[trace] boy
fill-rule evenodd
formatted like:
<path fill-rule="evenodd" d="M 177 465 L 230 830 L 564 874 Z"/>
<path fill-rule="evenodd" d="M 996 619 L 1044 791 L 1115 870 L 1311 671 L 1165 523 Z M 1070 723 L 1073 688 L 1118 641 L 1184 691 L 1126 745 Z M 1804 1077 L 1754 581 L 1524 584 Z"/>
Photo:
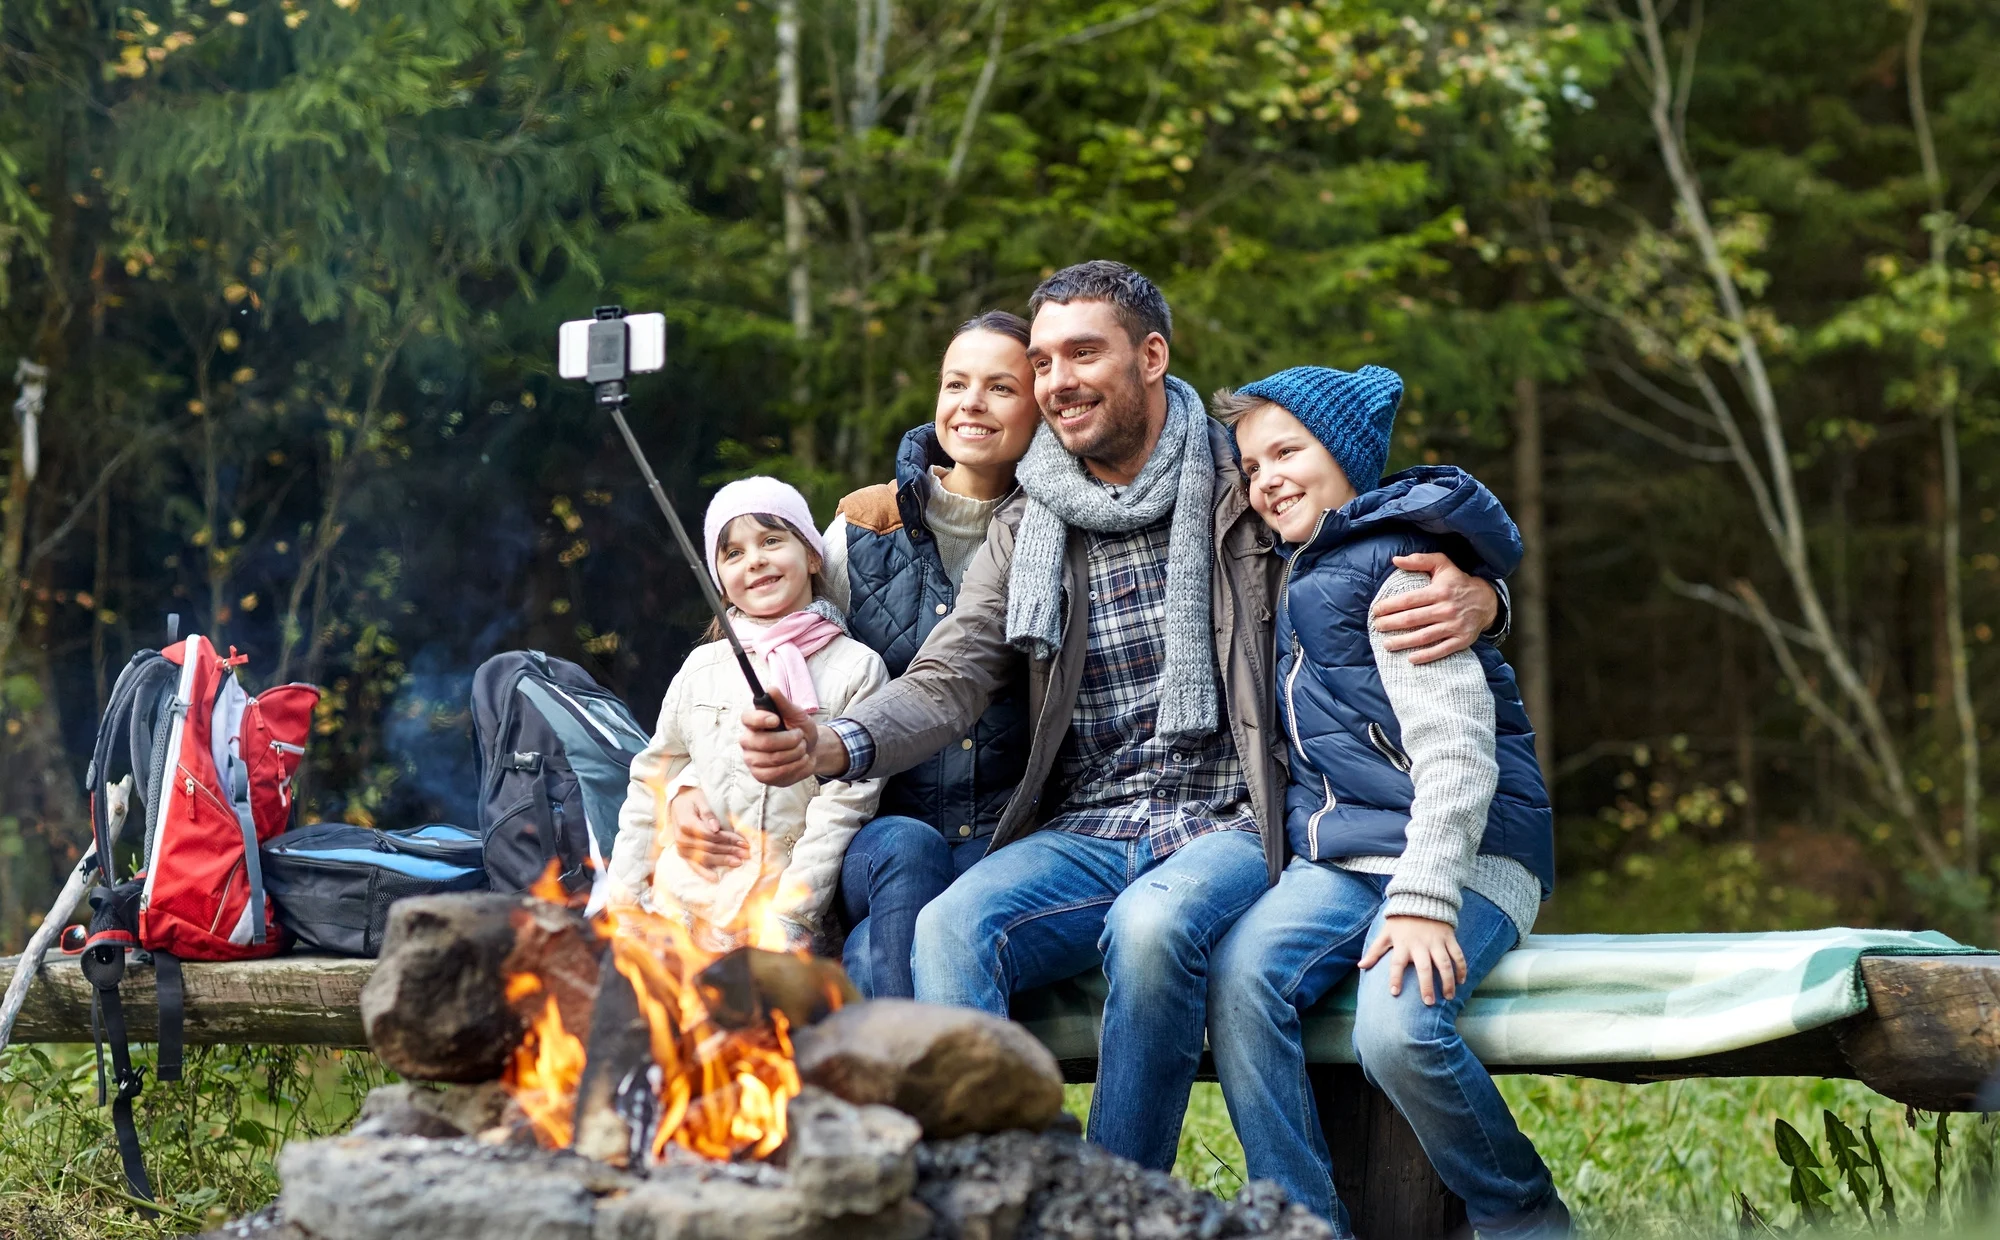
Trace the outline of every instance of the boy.
<path fill-rule="evenodd" d="M 1429 580 L 1392 565 L 1393 556 L 1435 550 L 1506 573 L 1520 560 L 1519 534 L 1494 496 L 1456 467 L 1424 467 L 1381 478 L 1403 382 L 1394 372 L 1370 365 L 1355 373 L 1299 366 L 1216 398 L 1217 415 L 1234 429 L 1254 509 L 1279 536 L 1287 562 L 1276 615 L 1280 716 L 1292 749 L 1285 824 L 1292 857 L 1281 879 L 1217 946 L 1209 981 L 1209 1030 L 1217 1071 L 1252 1177 L 1272 1179 L 1350 1236 L 1306 1077 L 1299 1017 L 1358 966 L 1361 970 L 1354 1039 L 1362 1070 L 1406 1116 L 1443 1181 L 1467 1203 L 1470 1223 L 1485 1237 L 1563 1234 L 1569 1219 L 1546 1167 L 1455 1028 L 1465 997 L 1529 928 L 1552 883 L 1552 815 L 1512 671 L 1490 642 L 1423 666 L 1387 649 L 1368 617 L 1373 604 Z"/>

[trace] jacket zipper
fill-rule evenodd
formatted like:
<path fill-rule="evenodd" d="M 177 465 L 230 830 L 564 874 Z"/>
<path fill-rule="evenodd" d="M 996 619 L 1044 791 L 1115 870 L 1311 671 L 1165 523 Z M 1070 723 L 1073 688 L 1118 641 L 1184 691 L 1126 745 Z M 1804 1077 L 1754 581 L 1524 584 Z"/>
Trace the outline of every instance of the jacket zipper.
<path fill-rule="evenodd" d="M 1294 622 L 1291 642 L 1294 665 L 1286 680 L 1286 707 L 1288 730 L 1302 760 L 1311 764 L 1299 736 L 1294 695 L 1295 682 L 1303 665 L 1302 649 Z M 1297 558 L 1319 537 L 1330 511 L 1321 512 L 1310 537 L 1287 559 L 1279 584 L 1279 600 L 1290 623 L 1289 579 Z M 1308 847 L 1312 860 L 1318 860 L 1317 828 L 1321 820 L 1337 803 L 1326 776 L 1322 773 L 1323 805 L 1308 819 Z"/>
<path fill-rule="evenodd" d="M 1409 774 L 1413 765 L 1408 756 L 1391 742 L 1384 728 L 1379 724 L 1371 721 L 1367 726 L 1367 732 L 1371 742 L 1382 756 L 1399 772 Z"/>

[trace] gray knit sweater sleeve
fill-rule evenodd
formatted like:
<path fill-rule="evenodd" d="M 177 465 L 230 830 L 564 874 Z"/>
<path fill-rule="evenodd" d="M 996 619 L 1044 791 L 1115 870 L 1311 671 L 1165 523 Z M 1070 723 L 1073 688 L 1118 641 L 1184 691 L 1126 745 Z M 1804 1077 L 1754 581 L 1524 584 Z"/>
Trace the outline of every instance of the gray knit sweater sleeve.
<path fill-rule="evenodd" d="M 1429 664 L 1413 665 L 1407 653 L 1386 650 L 1387 636 L 1371 625 L 1371 644 L 1380 676 L 1400 729 L 1402 749 L 1409 759 L 1414 795 L 1404 851 L 1386 890 L 1385 914 L 1425 917 L 1456 926 L 1462 897 L 1482 837 L 1498 782 L 1493 698 L 1478 657 L 1468 649 Z M 1377 601 L 1430 584 L 1428 575 L 1398 570 L 1379 588 Z"/>

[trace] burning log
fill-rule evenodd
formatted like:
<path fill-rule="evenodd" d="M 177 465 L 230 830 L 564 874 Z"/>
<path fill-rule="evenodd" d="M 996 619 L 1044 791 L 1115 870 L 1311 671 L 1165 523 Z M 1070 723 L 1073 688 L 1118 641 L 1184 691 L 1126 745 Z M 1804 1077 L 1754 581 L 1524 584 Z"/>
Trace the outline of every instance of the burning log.
<path fill-rule="evenodd" d="M 609 950 L 600 968 L 601 980 L 583 1072 L 576 1093 L 572 1150 L 619 1167 L 642 1166 L 661 1115 L 657 1084 L 648 1078 L 655 1065 L 652 1028 L 641 1010 L 633 982 L 616 967 Z M 672 1028 L 669 1035 L 678 1043 L 679 1029 Z"/>
<path fill-rule="evenodd" d="M 391 907 L 380 961 L 360 994 L 362 1020 L 370 1045 L 388 1066 L 408 1079 L 472 1083 L 498 1078 L 521 1041 L 534 1014 L 551 1000 L 565 1028 L 587 1036 L 598 986 L 599 939 L 586 921 L 563 907 L 521 895 L 469 893 L 408 898 Z"/>
<path fill-rule="evenodd" d="M 740 1029 L 769 1024 L 771 1012 L 782 1012 L 791 1029 L 800 1029 L 824 1019 L 835 1011 L 860 1003 L 860 995 L 839 964 L 822 958 L 738 947 L 702 970 L 696 979 L 709 1019 L 722 1028 Z"/>

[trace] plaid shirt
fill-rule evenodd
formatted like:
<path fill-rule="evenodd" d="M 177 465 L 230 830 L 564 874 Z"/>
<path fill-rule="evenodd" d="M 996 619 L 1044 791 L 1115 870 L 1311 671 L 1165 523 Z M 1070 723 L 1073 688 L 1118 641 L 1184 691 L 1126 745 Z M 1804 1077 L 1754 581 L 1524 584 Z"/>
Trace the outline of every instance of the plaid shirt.
<path fill-rule="evenodd" d="M 1207 737 L 1177 745 L 1155 731 L 1166 656 L 1165 610 L 1170 519 L 1127 534 L 1086 533 L 1090 600 L 1085 665 L 1069 732 L 1058 755 L 1058 774 L 1067 794 L 1052 828 L 1105 839 L 1148 838 L 1155 858 L 1162 859 L 1206 832 L 1229 829 L 1257 831 L 1245 773 L 1225 720 Z M 1227 700 L 1218 687 L 1218 708 L 1227 711 Z"/>
<path fill-rule="evenodd" d="M 1090 603 L 1085 664 L 1069 731 L 1058 754 L 1057 774 L 1067 793 L 1052 828 L 1103 839 L 1149 838 L 1154 858 L 1162 859 L 1199 836 L 1218 830 L 1258 831 L 1245 773 L 1224 716 L 1214 734 L 1179 747 L 1155 732 L 1166 655 L 1165 602 L 1170 520 L 1127 534 L 1087 533 Z M 866 729 L 849 718 L 836 718 L 828 724 L 845 745 L 850 762 L 840 778 L 857 778 L 872 768 L 876 748 Z M 1218 709 L 1226 713 L 1228 701 L 1218 686 Z"/>

